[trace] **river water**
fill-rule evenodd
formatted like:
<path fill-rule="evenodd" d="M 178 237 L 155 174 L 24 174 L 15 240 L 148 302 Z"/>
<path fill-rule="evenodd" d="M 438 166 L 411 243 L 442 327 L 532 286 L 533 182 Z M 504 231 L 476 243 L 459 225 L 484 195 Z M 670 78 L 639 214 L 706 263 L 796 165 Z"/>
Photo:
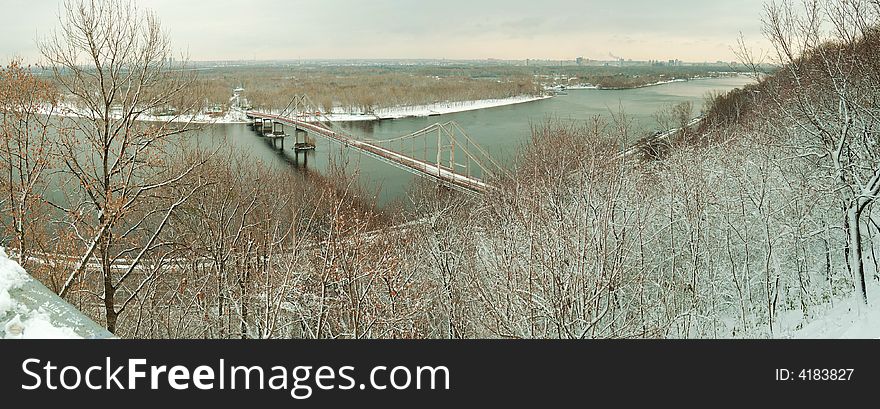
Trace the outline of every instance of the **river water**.
<path fill-rule="evenodd" d="M 647 132 L 658 128 L 652 116 L 667 106 L 686 101 L 693 102 L 697 114 L 702 107 L 705 96 L 711 91 L 727 91 L 749 84 L 752 80 L 743 76 L 682 82 L 629 90 L 569 90 L 567 95 L 527 103 L 428 117 L 338 124 L 354 136 L 378 140 L 385 140 L 408 134 L 438 122 L 455 121 L 502 166 L 510 166 L 518 148 L 529 140 L 532 125 L 539 124 L 548 119 L 586 121 L 597 115 L 609 116 L 622 110 L 633 123 L 634 128 Z M 376 194 L 376 200 L 380 206 L 396 201 L 405 201 L 408 190 L 417 176 L 366 155 L 319 137 L 315 138 L 316 149 L 306 154 L 295 155 L 289 140 L 284 150 L 276 149 L 266 140 L 257 136 L 245 124 L 216 124 L 197 134 L 198 139 L 212 144 L 223 143 L 242 148 L 256 158 L 273 167 L 285 168 L 298 172 L 326 172 L 331 162 L 357 173 L 362 184 L 370 192 Z M 428 157 L 436 157 L 436 136 L 431 144 L 434 152 L 427 152 Z M 419 148 L 411 147 L 413 151 L 422 149 L 419 141 Z"/>

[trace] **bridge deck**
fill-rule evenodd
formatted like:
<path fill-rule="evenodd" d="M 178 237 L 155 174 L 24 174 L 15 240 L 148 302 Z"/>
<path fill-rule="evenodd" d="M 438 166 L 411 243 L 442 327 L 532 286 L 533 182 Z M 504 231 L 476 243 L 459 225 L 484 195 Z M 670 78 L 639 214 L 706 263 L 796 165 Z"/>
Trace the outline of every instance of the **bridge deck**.
<path fill-rule="evenodd" d="M 258 112 L 248 112 L 247 116 L 269 119 L 297 127 L 317 134 L 346 146 L 354 148 L 418 175 L 435 179 L 452 187 L 475 192 L 483 192 L 489 188 L 487 184 L 476 178 L 458 174 L 447 167 L 423 161 L 382 147 L 372 143 L 355 139 L 347 135 L 336 132 L 313 123 L 282 116 Z"/>

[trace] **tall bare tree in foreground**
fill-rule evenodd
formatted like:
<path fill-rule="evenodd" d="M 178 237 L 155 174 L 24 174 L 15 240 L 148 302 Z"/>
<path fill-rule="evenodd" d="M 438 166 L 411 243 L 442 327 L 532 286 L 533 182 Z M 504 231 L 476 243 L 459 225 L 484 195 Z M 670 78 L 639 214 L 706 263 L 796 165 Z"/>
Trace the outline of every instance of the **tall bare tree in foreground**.
<path fill-rule="evenodd" d="M 49 120 L 57 105 L 58 95 L 52 84 L 33 75 L 29 69 L 16 60 L 0 70 L 0 169 L 3 175 L 0 184 L 3 188 L 2 211 L 8 216 L 13 236 L 12 246 L 17 252 L 19 264 L 26 265 L 34 243 L 32 226 L 39 228 L 40 223 L 35 221 L 42 209 L 48 171 L 51 166 L 51 126 Z"/>
<path fill-rule="evenodd" d="M 104 305 L 107 328 L 114 332 L 118 316 L 157 273 L 155 269 L 141 267 L 145 259 L 167 245 L 160 237 L 173 213 L 192 193 L 199 183 L 195 180 L 189 189 L 180 189 L 199 162 L 171 161 L 171 137 L 186 131 L 189 124 L 183 121 L 197 106 L 197 98 L 190 95 L 194 78 L 181 66 L 172 66 L 172 52 L 169 39 L 153 12 L 138 9 L 133 2 L 122 0 L 68 0 L 63 3 L 59 30 L 41 44 L 41 51 L 69 103 L 81 118 L 73 123 L 73 131 L 59 140 L 59 150 L 64 159 L 64 167 L 76 188 L 68 203 L 59 205 L 69 216 L 69 227 L 82 245 L 82 255 L 69 273 L 60 291 L 61 296 L 67 295 L 89 269 L 97 267 L 100 272 L 103 293 L 98 295 Z M 177 114 L 161 122 L 142 122 L 143 116 L 172 106 Z"/>
<path fill-rule="evenodd" d="M 880 147 L 878 143 L 880 112 L 876 99 L 876 91 L 880 85 L 880 67 L 874 55 L 880 40 L 880 2 L 868 0 L 804 0 L 800 6 L 788 1 L 767 5 L 764 29 L 775 48 L 777 61 L 783 68 L 784 75 L 778 77 L 780 96 L 777 102 L 782 116 L 789 120 L 795 134 L 803 135 L 802 140 L 793 142 L 800 147 L 801 155 L 815 158 L 820 166 L 826 168 L 830 181 L 828 190 L 838 196 L 842 207 L 843 225 L 846 235 L 846 262 L 862 300 L 867 302 L 863 252 L 864 248 L 862 226 L 864 213 L 875 201 L 880 191 Z"/>

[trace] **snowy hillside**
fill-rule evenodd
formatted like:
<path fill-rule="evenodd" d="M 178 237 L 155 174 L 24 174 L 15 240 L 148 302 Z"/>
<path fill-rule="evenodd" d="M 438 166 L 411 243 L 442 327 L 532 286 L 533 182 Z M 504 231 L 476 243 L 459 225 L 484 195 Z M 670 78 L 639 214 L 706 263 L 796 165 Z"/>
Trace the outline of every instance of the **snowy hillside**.
<path fill-rule="evenodd" d="M 838 300 L 833 304 L 817 307 L 811 318 L 805 320 L 796 313 L 789 316 L 783 316 L 781 321 L 790 328 L 783 334 L 783 338 L 810 339 L 880 339 L 880 303 L 874 302 L 867 306 L 859 299 L 851 298 Z M 880 288 L 874 286 L 874 294 L 880 292 Z"/>

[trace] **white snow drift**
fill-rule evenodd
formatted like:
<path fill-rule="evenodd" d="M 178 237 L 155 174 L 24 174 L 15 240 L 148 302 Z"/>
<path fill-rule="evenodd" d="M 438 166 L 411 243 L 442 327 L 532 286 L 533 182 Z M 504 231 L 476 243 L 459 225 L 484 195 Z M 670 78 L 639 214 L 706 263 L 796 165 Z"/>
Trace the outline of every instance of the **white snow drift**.
<path fill-rule="evenodd" d="M 4 249 L 0 246 L 0 320 L 0 325 L 3 329 L 2 336 L 7 339 L 62 339 L 81 338 L 71 328 L 53 325 L 51 316 L 42 309 L 33 310 L 29 309 L 23 304 L 16 301 L 11 292 L 20 288 L 32 279 L 19 264 L 9 258 Z"/>

